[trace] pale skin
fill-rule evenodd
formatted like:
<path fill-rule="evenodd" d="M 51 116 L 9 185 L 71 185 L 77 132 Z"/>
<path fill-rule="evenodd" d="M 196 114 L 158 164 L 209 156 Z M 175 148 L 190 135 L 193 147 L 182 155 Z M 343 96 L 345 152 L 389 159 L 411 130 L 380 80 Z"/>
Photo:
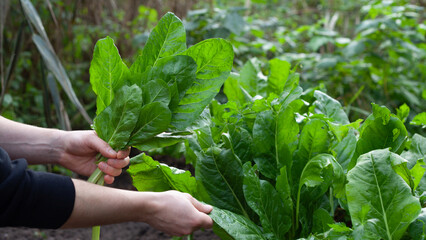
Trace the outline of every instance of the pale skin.
<path fill-rule="evenodd" d="M 171 235 L 178 236 L 187 235 L 200 228 L 212 228 L 213 220 L 207 215 L 213 207 L 201 203 L 188 194 L 172 191 L 159 193 L 147 192 L 139 192 L 116 189 L 92 184 L 81 180 L 73 179 L 76 192 L 75 204 L 72 214 L 62 228 L 86 227 L 131 221 L 145 222 L 157 229 Z M 116 176 L 121 175 L 121 169 L 129 164 L 129 151 L 115 151 L 105 142 L 98 137 L 94 131 L 63 131 L 55 129 L 40 128 L 11 121 L 0 116 L 0 147 L 6 150 L 12 159 L 25 158 L 29 164 L 58 164 L 84 176 L 89 176 L 96 168 L 96 155 L 100 153 L 109 160 L 105 163 L 100 163 L 98 167 L 106 174 L 104 178 L 106 184 L 111 184 Z"/>

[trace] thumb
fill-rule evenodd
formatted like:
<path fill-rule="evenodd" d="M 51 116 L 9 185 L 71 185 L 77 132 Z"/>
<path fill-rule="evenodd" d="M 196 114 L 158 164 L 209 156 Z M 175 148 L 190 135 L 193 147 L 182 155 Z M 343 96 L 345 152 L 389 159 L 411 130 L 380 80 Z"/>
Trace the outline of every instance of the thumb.
<path fill-rule="evenodd" d="M 97 134 L 93 134 L 92 137 L 88 138 L 88 146 L 96 151 L 101 153 L 104 157 L 114 159 L 118 158 L 117 157 L 117 152 L 112 149 L 109 145 L 108 143 L 107 143 L 96 135 Z"/>

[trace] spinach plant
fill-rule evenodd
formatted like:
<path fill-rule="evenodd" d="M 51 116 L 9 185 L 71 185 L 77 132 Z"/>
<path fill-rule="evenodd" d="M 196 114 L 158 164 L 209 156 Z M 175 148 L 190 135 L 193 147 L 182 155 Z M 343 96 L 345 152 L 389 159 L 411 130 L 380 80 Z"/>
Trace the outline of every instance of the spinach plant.
<path fill-rule="evenodd" d="M 173 143 L 175 139 L 185 135 L 189 126 L 199 117 L 203 110 L 218 92 L 231 71 L 233 60 L 233 52 L 232 47 L 227 41 L 220 39 L 209 39 L 187 48 L 185 30 L 181 20 L 171 13 L 166 13 L 151 33 L 145 46 L 129 69 L 122 59 L 112 39 L 107 37 L 98 41 L 95 48 L 90 68 L 90 80 L 93 90 L 97 96 L 97 115 L 94 121 L 93 127 L 99 137 L 106 141 L 112 148 L 118 151 L 132 146 L 145 151 L 153 146 L 166 146 Z M 98 168 L 87 181 L 103 185 L 103 174 Z M 95 229 L 93 238 L 99 238 L 99 229 Z M 99 161 L 106 161 L 104 157 L 99 157 Z"/>
<path fill-rule="evenodd" d="M 264 73 L 249 65 L 240 74 L 232 73 L 224 83 L 224 92 L 228 101 L 222 104 L 214 99 L 202 115 L 204 126 L 194 130 L 193 136 L 185 140 L 187 161 L 195 165 L 195 175 L 160 164 L 144 154 L 133 159 L 129 171 L 137 188 L 142 191 L 161 191 L 172 189 L 191 193 L 201 200 L 215 206 L 211 216 L 215 222 L 214 231 L 223 239 L 399 239 L 403 237 L 416 239 L 424 235 L 422 202 L 425 185 L 425 168 L 426 138 L 419 135 L 410 136 L 403 123 L 408 111 L 394 115 L 385 107 L 372 104 L 372 113 L 367 119 L 350 122 L 339 102 L 318 89 L 302 89 L 298 83 L 299 77 L 286 61 L 274 59 L 269 62 L 269 71 Z"/>

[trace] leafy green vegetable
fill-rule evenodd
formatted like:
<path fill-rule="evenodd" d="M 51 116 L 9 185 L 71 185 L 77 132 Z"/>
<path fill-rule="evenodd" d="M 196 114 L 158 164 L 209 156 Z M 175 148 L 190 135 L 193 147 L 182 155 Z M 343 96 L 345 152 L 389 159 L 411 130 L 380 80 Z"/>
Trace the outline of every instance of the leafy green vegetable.
<path fill-rule="evenodd" d="M 362 229 L 361 237 L 371 239 L 371 237 L 389 239 L 400 239 L 408 227 L 410 222 L 416 219 L 419 213 L 421 208 L 418 200 L 412 196 L 410 187 L 405 182 L 392 168 L 395 163 L 400 164 L 397 159 L 399 156 L 387 150 L 376 150 L 363 155 L 359 158 L 356 166 L 348 172 L 348 183 L 346 186 L 347 199 L 352 221 L 354 225 L 355 231 Z"/>

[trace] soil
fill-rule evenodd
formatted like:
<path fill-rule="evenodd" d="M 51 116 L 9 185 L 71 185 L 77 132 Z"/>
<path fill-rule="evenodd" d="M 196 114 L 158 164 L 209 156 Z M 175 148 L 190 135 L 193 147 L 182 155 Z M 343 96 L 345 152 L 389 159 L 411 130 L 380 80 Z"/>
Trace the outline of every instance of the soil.
<path fill-rule="evenodd" d="M 66 229 L 66 230 L 35 229 L 27 228 L 14 228 L 9 227 L 5 228 L 0 228 L 0 240 L 62 240 L 66 239 L 73 240 L 82 240 L 91 239 L 91 228 Z M 160 240 L 171 239 L 171 236 L 168 235 L 153 228 L 148 224 L 135 222 L 130 222 L 126 223 L 116 224 L 101 226 L 101 232 L 100 239 L 105 240 Z M 131 190 L 136 190 L 131 183 L 131 178 L 124 169 L 122 175 L 116 178 L 114 183 L 109 186 L 117 188 Z M 175 159 L 164 156 L 157 156 L 153 158 L 172 166 L 193 171 L 190 166 L 185 165 L 185 159 Z M 220 238 L 215 235 L 212 230 L 199 230 L 194 233 L 194 240 L 219 240 Z"/>

